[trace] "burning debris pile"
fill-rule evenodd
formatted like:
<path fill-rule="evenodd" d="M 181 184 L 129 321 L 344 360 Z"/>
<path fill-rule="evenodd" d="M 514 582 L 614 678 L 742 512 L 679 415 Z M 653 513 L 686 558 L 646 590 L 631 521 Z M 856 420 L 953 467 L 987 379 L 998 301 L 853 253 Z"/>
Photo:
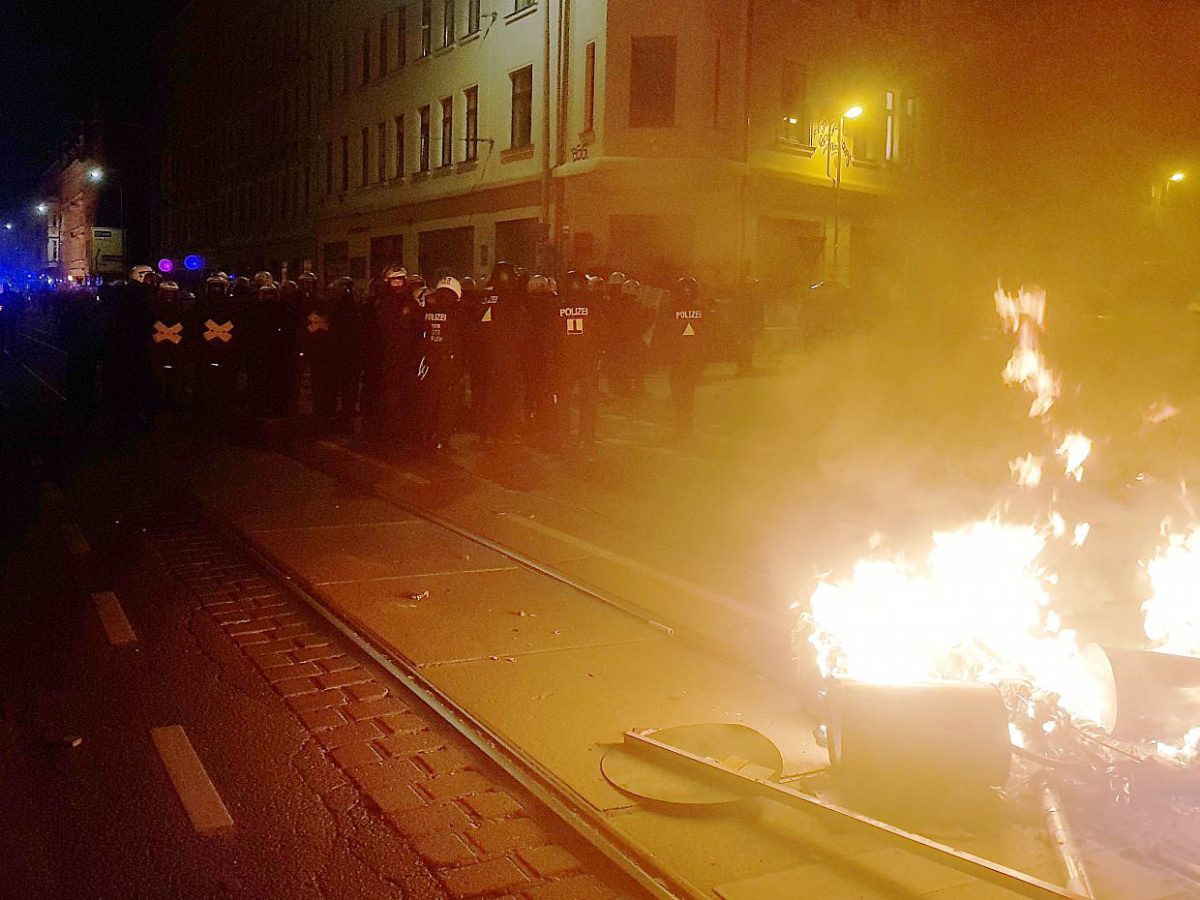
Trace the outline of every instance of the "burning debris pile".
<path fill-rule="evenodd" d="M 923 561 L 874 553 L 856 563 L 847 578 L 824 578 L 812 594 L 798 631 L 835 697 L 849 685 L 908 687 L 954 684 L 990 685 L 1003 701 L 1012 748 L 1028 784 L 1078 787 L 1118 804 L 1127 804 L 1140 785 L 1177 794 L 1200 791 L 1200 520 L 1178 533 L 1165 521 L 1157 555 L 1143 562 L 1149 594 L 1142 607 L 1146 645 L 1132 650 L 1113 650 L 1084 643 L 1064 622 L 1056 563 L 1085 544 L 1093 530 L 1087 521 L 1070 521 L 1059 502 L 1081 486 L 1095 443 L 1082 430 L 1065 428 L 1051 417 L 1062 391 L 1062 377 L 1049 367 L 1039 345 L 1046 326 L 1046 293 L 1023 289 L 1012 295 L 997 287 L 994 300 L 1005 333 L 1014 338 L 1014 348 L 1001 377 L 1030 396 L 1028 415 L 1040 424 L 1045 444 L 1008 463 L 1013 483 L 1006 501 L 984 518 L 952 531 L 935 531 Z M 1156 404 L 1145 419 L 1150 428 L 1176 413 L 1168 404 Z M 1024 522 L 1008 511 L 1015 507 L 1040 510 Z M 840 737 L 829 732 L 831 760 L 838 763 Z M 1198 879 L 1200 870 L 1172 865 L 1173 872 Z"/>

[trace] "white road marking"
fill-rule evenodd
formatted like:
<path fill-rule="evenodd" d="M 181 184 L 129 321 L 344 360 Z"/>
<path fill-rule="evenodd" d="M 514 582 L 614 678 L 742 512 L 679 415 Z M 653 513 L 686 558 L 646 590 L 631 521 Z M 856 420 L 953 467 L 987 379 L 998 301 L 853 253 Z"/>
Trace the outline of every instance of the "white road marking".
<path fill-rule="evenodd" d="M 62 349 L 58 347 L 40 340 L 31 336 L 25 332 L 19 332 L 21 337 L 33 343 L 46 348 L 62 356 L 66 356 L 66 352 Z"/>
<path fill-rule="evenodd" d="M 69 552 L 74 556 L 83 556 L 89 554 L 91 550 L 90 546 L 77 524 L 70 523 L 62 525 L 62 533 Z"/>
<path fill-rule="evenodd" d="M 151 738 L 175 789 L 195 830 L 201 833 L 232 826 L 232 818 L 182 727 L 177 725 L 150 729 Z"/>
<path fill-rule="evenodd" d="M 66 397 L 45 380 L 32 369 L 20 360 L 15 360 L 23 369 L 47 389 L 61 400 L 66 401 Z"/>
<path fill-rule="evenodd" d="M 664 584 L 680 589 L 718 605 L 735 611 L 766 624 L 781 625 L 781 620 L 744 603 L 705 588 L 641 562 L 521 515 L 505 515 L 508 520 L 571 545 L 591 555 L 617 564 L 627 569 L 650 577 Z"/>
<path fill-rule="evenodd" d="M 106 591 L 92 594 L 91 598 L 110 642 L 114 647 L 137 642 L 137 636 L 118 599 L 114 592 Z"/>

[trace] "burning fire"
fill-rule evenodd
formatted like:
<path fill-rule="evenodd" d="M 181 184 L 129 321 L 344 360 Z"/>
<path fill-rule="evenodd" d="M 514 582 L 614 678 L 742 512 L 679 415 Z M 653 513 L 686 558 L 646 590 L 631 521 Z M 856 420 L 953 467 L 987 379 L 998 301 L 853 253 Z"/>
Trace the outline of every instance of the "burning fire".
<path fill-rule="evenodd" d="M 1059 512 L 1053 511 L 1044 525 L 1011 523 L 994 516 L 951 532 L 934 532 L 928 556 L 920 566 L 898 558 L 859 560 L 847 581 L 823 581 L 813 593 L 805 619 L 821 672 L 827 677 L 845 677 L 874 683 L 903 684 L 935 680 L 964 680 L 990 683 L 1025 682 L 1042 697 L 1055 698 L 1063 710 L 1097 723 L 1112 722 L 1111 684 L 1070 630 L 1061 629 L 1059 615 L 1050 607 L 1057 578 L 1042 559 L 1049 541 L 1064 540 L 1077 547 L 1087 539 L 1090 527 L 1085 521 L 1070 526 Z M 1002 378 L 1033 395 L 1029 416 L 1044 419 L 1060 393 L 1060 379 L 1048 366 L 1037 345 L 1045 324 L 1045 292 L 1023 289 L 1013 295 L 997 288 L 994 301 L 1006 331 L 1018 339 Z M 1079 483 L 1093 441 L 1080 432 L 1070 432 L 1054 451 L 1063 460 L 1065 476 Z M 1036 487 L 1043 481 L 1043 458 L 1030 453 L 1009 463 L 1012 476 L 1019 486 Z M 1200 575 L 1200 552 L 1193 563 Z"/>
<path fill-rule="evenodd" d="M 1185 534 L 1170 532 L 1166 534 L 1166 544 L 1146 566 L 1153 594 L 1142 606 L 1145 633 L 1156 649 L 1169 653 L 1200 657 L 1200 525 Z"/>

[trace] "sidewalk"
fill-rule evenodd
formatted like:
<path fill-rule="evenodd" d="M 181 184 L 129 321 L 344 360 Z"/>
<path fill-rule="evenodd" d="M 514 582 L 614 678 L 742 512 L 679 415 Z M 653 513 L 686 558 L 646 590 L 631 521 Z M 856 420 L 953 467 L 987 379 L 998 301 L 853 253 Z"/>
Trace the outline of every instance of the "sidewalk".
<path fill-rule="evenodd" d="M 742 576 L 715 565 L 691 569 L 693 579 L 674 581 L 663 568 L 639 562 L 647 548 L 610 531 L 585 543 L 555 525 L 554 510 L 539 499 L 501 489 L 461 470 L 390 467 L 326 442 L 292 445 L 333 477 L 267 449 L 221 449 L 190 474 L 190 487 L 211 512 L 239 531 L 267 558 L 400 661 L 410 672 L 546 775 L 568 796 L 695 895 L 727 898 L 924 896 L 944 898 L 1000 897 L 1006 892 L 927 862 L 858 829 L 832 831 L 810 816 L 757 799 L 687 815 L 640 805 L 604 781 L 599 760 L 626 729 L 708 722 L 742 722 L 773 738 L 785 755 L 785 777 L 820 767 L 827 759 L 811 738 L 814 723 L 799 711 L 794 691 L 745 664 L 780 653 L 787 631 L 702 585 L 734 586 Z M 690 634 L 739 653 L 709 652 L 619 608 L 520 566 L 510 557 L 440 528 L 405 510 L 421 508 L 616 595 L 662 623 L 702 622 Z M 1026 824 L 955 841 L 969 851 L 1055 881 L 1054 859 L 1041 846 L 1037 829 Z M 347 481 L 372 485 L 372 493 L 345 486 Z"/>

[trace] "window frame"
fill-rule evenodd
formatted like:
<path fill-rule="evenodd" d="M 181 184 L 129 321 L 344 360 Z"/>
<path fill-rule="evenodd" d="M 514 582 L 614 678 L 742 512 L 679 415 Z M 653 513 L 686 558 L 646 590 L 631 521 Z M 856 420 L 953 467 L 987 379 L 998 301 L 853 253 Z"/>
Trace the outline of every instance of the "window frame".
<path fill-rule="evenodd" d="M 348 134 L 344 134 L 340 136 L 341 152 L 341 191 L 344 192 L 348 190 L 349 182 L 349 143 Z"/>
<path fill-rule="evenodd" d="M 376 172 L 378 184 L 387 182 L 387 163 L 388 159 L 387 150 L 387 122 L 384 120 L 378 123 L 376 129 L 376 139 L 377 143 L 376 152 Z"/>
<path fill-rule="evenodd" d="M 465 107 L 464 130 L 464 162 L 475 162 L 478 157 L 478 118 L 479 88 L 477 84 L 463 90 Z"/>
<path fill-rule="evenodd" d="M 430 57 L 432 50 L 432 18 L 433 0 L 421 0 L 420 43 L 420 58 Z"/>
<path fill-rule="evenodd" d="M 453 140 L 454 108 L 453 95 L 440 99 L 441 121 L 440 167 L 448 167 L 454 164 Z"/>
<path fill-rule="evenodd" d="M 380 20 L 378 36 L 379 52 L 378 76 L 381 80 L 388 75 L 390 66 L 390 49 L 389 42 L 390 28 L 389 17 L 385 13 Z"/>
<path fill-rule="evenodd" d="M 583 116 L 583 133 L 594 133 L 595 125 L 596 71 L 596 55 L 597 51 L 596 40 L 585 43 Z"/>
<path fill-rule="evenodd" d="M 678 36 L 670 35 L 632 35 L 630 41 L 629 128 L 675 128 L 678 116 Z M 661 76 L 667 72 L 663 50 L 668 45 L 671 50 L 670 80 L 666 81 Z M 669 84 L 669 107 L 665 100 L 668 93 L 664 88 Z M 658 44 L 658 48 L 651 52 L 651 44 Z M 639 73 L 638 68 L 646 70 Z"/>
<path fill-rule="evenodd" d="M 510 112 L 510 150 L 516 150 L 532 148 L 533 88 L 533 66 L 531 64 L 509 72 L 511 89 Z M 525 141 L 517 143 L 518 127 L 518 111 L 522 107 L 525 112 L 521 130 L 524 134 Z M 527 75 L 528 87 L 518 91 L 518 77 L 524 79 Z M 518 104 L 519 97 L 522 101 L 520 108 Z"/>
<path fill-rule="evenodd" d="M 457 0 L 443 0 L 442 9 L 442 47 L 443 49 L 453 46 L 456 40 L 456 14 Z"/>
<path fill-rule="evenodd" d="M 431 140 L 431 106 L 427 104 L 420 107 L 418 111 L 418 117 L 419 129 L 418 133 L 419 147 L 419 164 L 418 173 L 425 174 L 430 172 Z"/>
<path fill-rule="evenodd" d="M 405 116 L 402 114 L 395 116 L 394 122 L 396 138 L 395 152 L 396 168 L 396 172 L 395 177 L 402 178 L 406 176 L 406 162 L 405 153 L 406 149 L 405 134 Z"/>
<path fill-rule="evenodd" d="M 370 126 L 363 126 L 360 130 L 360 187 L 366 187 L 370 182 Z"/>

